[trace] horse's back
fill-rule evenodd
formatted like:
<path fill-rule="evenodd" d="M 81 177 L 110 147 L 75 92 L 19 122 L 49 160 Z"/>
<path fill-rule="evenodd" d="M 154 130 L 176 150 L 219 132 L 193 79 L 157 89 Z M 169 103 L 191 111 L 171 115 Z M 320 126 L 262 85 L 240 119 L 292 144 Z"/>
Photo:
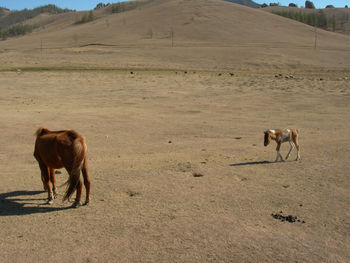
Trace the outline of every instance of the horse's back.
<path fill-rule="evenodd" d="M 44 128 L 39 128 L 36 133 L 37 135 L 34 154 L 37 159 L 37 155 L 48 166 L 56 169 L 64 167 L 72 167 L 75 160 L 79 159 L 80 162 L 84 157 L 77 156 L 77 144 L 79 145 L 85 143 L 84 138 L 75 131 L 71 130 L 50 131 Z M 80 151 L 78 154 L 81 155 Z"/>

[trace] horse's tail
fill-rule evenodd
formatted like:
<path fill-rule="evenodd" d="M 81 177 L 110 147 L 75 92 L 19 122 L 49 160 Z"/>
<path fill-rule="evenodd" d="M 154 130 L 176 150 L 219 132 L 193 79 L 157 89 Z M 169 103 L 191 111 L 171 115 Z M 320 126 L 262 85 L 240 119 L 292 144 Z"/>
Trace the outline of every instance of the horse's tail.
<path fill-rule="evenodd" d="M 34 135 L 38 137 L 39 136 L 41 136 L 45 134 L 49 133 L 49 130 L 43 127 L 39 127 L 35 133 Z"/>
<path fill-rule="evenodd" d="M 70 172 L 69 173 L 69 177 L 66 183 L 64 184 L 68 185 L 67 189 L 64 196 L 63 201 L 68 200 L 74 192 L 75 191 L 77 186 L 80 182 L 80 171 L 81 169 L 86 156 L 87 150 L 87 148 L 84 137 L 79 136 L 74 139 L 73 144 L 73 149 L 74 157 L 73 166 Z"/>

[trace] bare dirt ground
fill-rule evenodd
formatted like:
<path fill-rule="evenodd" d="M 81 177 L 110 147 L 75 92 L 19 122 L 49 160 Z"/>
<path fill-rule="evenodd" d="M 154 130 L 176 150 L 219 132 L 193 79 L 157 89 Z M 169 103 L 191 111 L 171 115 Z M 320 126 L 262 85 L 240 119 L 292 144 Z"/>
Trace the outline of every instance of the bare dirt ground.
<path fill-rule="evenodd" d="M 350 76 L 344 73 L 294 74 L 293 78 L 275 77 L 275 73 L 259 73 L 237 72 L 232 76 L 227 72 L 201 71 L 135 71 L 133 75 L 128 71 L 104 71 L 0 72 L 0 172 L 0 262 L 170 262 L 350 262 L 350 187 L 349 172 L 350 142 L 349 138 L 350 122 Z M 33 157 L 34 131 L 42 125 L 50 129 L 75 129 L 87 138 L 89 172 L 92 182 L 92 199 L 90 205 L 73 210 L 68 202 L 61 203 L 64 187 L 59 188 L 60 195 L 53 205 L 44 204 L 47 194 L 43 192 L 39 168 Z M 275 145 L 263 147 L 263 132 L 266 128 L 300 128 L 301 161 L 295 162 L 296 152 L 287 162 L 271 163 L 276 158 Z M 276 219 L 271 214 L 292 215 L 301 221 L 292 223 Z M 58 186 L 67 181 L 67 172 L 57 175 Z M 282 147 L 283 157 L 288 152 L 289 144 Z"/>

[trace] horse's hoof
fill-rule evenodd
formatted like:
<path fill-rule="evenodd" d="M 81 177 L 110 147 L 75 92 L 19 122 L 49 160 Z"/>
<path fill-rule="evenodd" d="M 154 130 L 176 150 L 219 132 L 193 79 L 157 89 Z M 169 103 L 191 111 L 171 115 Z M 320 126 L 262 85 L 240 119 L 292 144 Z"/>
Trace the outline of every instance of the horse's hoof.
<path fill-rule="evenodd" d="M 50 198 L 47 202 L 48 205 L 52 205 L 53 204 L 53 200 L 51 199 Z"/>
<path fill-rule="evenodd" d="M 76 208 L 80 206 L 81 206 L 81 202 L 80 201 L 76 201 L 72 204 L 72 208 Z"/>
<path fill-rule="evenodd" d="M 88 200 L 89 201 L 85 201 L 83 204 L 83 206 L 84 206 L 88 205 L 90 201 Z"/>

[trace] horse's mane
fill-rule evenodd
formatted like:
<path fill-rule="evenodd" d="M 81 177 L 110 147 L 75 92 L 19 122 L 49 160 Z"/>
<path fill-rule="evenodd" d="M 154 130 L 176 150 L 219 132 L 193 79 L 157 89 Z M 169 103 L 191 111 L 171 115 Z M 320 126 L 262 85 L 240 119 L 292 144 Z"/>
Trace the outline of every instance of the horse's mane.
<path fill-rule="evenodd" d="M 39 127 L 37 131 L 35 132 L 35 136 L 41 136 L 45 134 L 49 133 L 49 130 L 43 127 Z"/>

